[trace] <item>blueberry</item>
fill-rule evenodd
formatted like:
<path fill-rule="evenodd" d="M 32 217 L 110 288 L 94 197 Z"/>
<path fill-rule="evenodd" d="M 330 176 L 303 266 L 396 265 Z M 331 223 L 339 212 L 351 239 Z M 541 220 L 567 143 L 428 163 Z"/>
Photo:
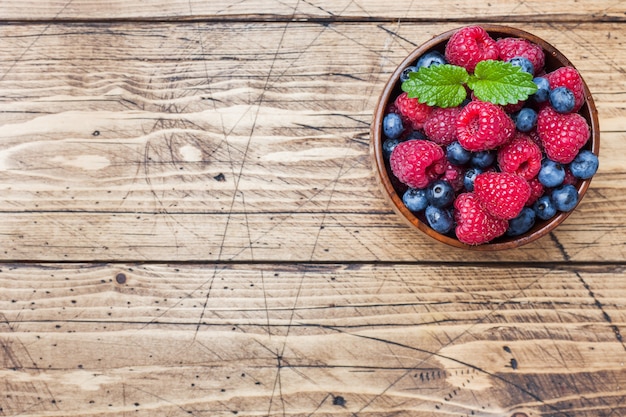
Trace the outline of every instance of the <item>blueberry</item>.
<path fill-rule="evenodd" d="M 516 127 L 519 131 L 524 132 L 528 132 L 532 130 L 536 126 L 537 120 L 537 115 L 536 111 L 530 108 L 525 107 L 520 110 L 515 116 L 514 120 L 515 120 Z"/>
<path fill-rule="evenodd" d="M 470 167 L 472 168 L 467 169 L 464 175 L 464 186 L 467 191 L 472 192 L 474 189 L 474 181 L 477 175 L 481 174 L 483 171 L 482 169 L 474 167 Z"/>
<path fill-rule="evenodd" d="M 577 178 L 583 179 L 587 179 L 592 177 L 597 171 L 599 165 L 599 161 L 597 156 L 592 152 L 588 150 L 583 150 L 579 152 L 579 153 L 571 163 L 570 166 L 570 170 L 573 176 Z"/>
<path fill-rule="evenodd" d="M 487 168 L 491 166 L 494 162 L 496 157 L 496 153 L 489 151 L 480 151 L 473 154 L 471 158 L 471 165 L 475 167 L 482 168 Z"/>
<path fill-rule="evenodd" d="M 455 141 L 448 145 L 446 149 L 446 154 L 448 161 L 455 165 L 463 165 L 469 162 L 473 153 L 463 148 L 459 142 Z"/>
<path fill-rule="evenodd" d="M 560 211 L 570 211 L 577 205 L 579 197 L 576 189 L 572 184 L 567 184 L 555 189 L 552 193 L 551 198 L 553 202 L 556 209 Z"/>
<path fill-rule="evenodd" d="M 404 204 L 410 211 L 415 212 L 420 212 L 424 210 L 428 205 L 427 193 L 426 189 L 419 189 L 409 188 L 403 195 L 402 200 Z"/>
<path fill-rule="evenodd" d="M 442 65 L 448 63 L 444 55 L 437 51 L 431 51 L 421 56 L 418 60 L 416 66 L 418 69 L 424 67 L 429 67 L 433 65 Z"/>
<path fill-rule="evenodd" d="M 549 100 L 551 105 L 557 113 L 567 113 L 571 112 L 574 108 L 575 104 L 575 98 L 574 94 L 571 90 L 566 87 L 558 87 L 550 91 L 549 96 Z"/>
<path fill-rule="evenodd" d="M 419 68 L 416 66 L 409 66 L 403 70 L 400 76 L 400 81 L 403 82 L 409 79 L 410 77 L 410 73 L 415 72 L 417 72 Z"/>
<path fill-rule="evenodd" d="M 443 208 L 449 206 L 453 202 L 455 195 L 453 187 L 447 181 L 441 180 L 435 180 L 427 189 L 427 197 L 430 204 L 431 205 L 438 208 Z"/>
<path fill-rule="evenodd" d="M 506 233 L 509 236 L 517 236 L 521 235 L 525 233 L 532 228 L 535 222 L 536 214 L 532 208 L 528 207 L 524 207 L 518 216 L 510 220 L 508 229 Z"/>
<path fill-rule="evenodd" d="M 393 150 L 400 142 L 400 140 L 396 138 L 392 139 L 388 138 L 383 142 L 382 146 L 383 154 L 387 160 L 390 156 Z"/>
<path fill-rule="evenodd" d="M 549 82 L 546 78 L 542 77 L 536 77 L 532 80 L 537 86 L 537 90 L 532 97 L 534 101 L 539 103 L 544 102 L 549 98 L 550 87 Z"/>
<path fill-rule="evenodd" d="M 427 221 L 431 228 L 440 233 L 445 234 L 451 231 L 454 225 L 453 217 L 449 210 L 444 208 L 440 208 L 433 206 L 428 206 L 425 211 Z"/>
<path fill-rule="evenodd" d="M 543 220 L 547 220 L 551 218 L 555 215 L 557 211 L 555 206 L 549 195 L 544 195 L 537 200 L 533 205 L 533 209 L 535 212 L 537 217 Z"/>
<path fill-rule="evenodd" d="M 566 173 L 564 167 L 560 164 L 556 162 L 549 159 L 544 159 L 541 164 L 541 167 L 537 177 L 540 183 L 545 186 L 549 188 L 559 186 L 564 181 Z"/>
<path fill-rule="evenodd" d="M 425 135 L 425 134 L 420 131 L 415 130 L 413 131 L 407 135 L 406 140 L 423 140 L 427 139 Z"/>
<path fill-rule="evenodd" d="M 518 56 L 512 58 L 506 61 L 513 65 L 519 67 L 525 72 L 530 73 L 528 74 L 534 75 L 535 71 L 534 66 L 531 61 L 527 58 L 525 57 Z"/>
<path fill-rule="evenodd" d="M 400 115 L 394 113 L 390 113 L 384 116 L 383 123 L 383 132 L 386 137 L 393 139 L 397 138 L 400 136 L 404 129 Z"/>

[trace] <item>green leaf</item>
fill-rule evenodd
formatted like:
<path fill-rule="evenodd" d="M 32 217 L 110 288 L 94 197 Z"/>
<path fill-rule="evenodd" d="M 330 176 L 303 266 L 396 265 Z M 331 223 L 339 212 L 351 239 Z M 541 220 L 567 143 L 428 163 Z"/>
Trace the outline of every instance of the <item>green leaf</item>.
<path fill-rule="evenodd" d="M 531 95 L 537 91 L 537 87 L 533 80 L 533 76 L 525 72 L 519 67 L 504 61 L 487 60 L 479 62 L 476 66 L 474 73 L 468 80 L 468 86 L 473 90 L 474 94 L 478 99 L 501 105 L 514 104 L 521 100 L 525 100 Z"/>
<path fill-rule="evenodd" d="M 464 68 L 457 66 L 446 64 L 444 65 L 435 65 L 428 67 L 421 67 L 418 72 L 409 73 L 409 79 L 402 83 L 402 90 L 406 92 L 409 97 L 413 98 L 417 98 L 420 103 L 424 103 L 430 106 L 449 107 L 456 107 L 465 99 L 467 94 L 464 85 L 469 81 L 469 75 Z"/>

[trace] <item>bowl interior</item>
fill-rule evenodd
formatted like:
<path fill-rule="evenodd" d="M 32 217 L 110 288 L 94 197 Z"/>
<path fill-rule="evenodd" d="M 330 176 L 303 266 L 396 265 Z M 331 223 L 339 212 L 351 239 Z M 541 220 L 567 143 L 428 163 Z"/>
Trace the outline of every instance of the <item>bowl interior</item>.
<path fill-rule="evenodd" d="M 447 41 L 457 29 L 440 34 L 418 47 L 397 67 L 384 87 L 376 107 L 371 128 L 371 148 L 374 167 L 382 189 L 395 211 L 410 224 L 435 239 L 448 245 L 466 249 L 488 251 L 514 248 L 531 242 L 547 234 L 564 221 L 573 211 L 559 213 L 547 221 L 537 220 L 532 229 L 523 235 L 514 237 L 502 236 L 482 245 L 467 245 L 459 241 L 452 235 L 443 235 L 430 228 L 421 214 L 416 215 L 407 209 L 402 202 L 402 195 L 407 188 L 404 184 L 400 183 L 391 172 L 388 162 L 383 155 L 382 146 L 384 139 L 382 131 L 382 123 L 388 104 L 402 92 L 400 78 L 402 72 L 406 67 L 414 64 L 420 56 L 429 51 L 436 50 L 443 53 Z M 524 38 L 543 47 L 545 54 L 545 68 L 547 73 L 561 66 L 574 66 L 560 51 L 539 37 L 519 29 L 498 25 L 480 25 L 495 39 L 509 37 Z M 583 149 L 587 149 L 599 155 L 599 128 L 597 111 L 588 87 L 584 84 L 586 101 L 579 112 L 587 121 L 591 129 L 591 138 Z M 591 179 L 577 181 L 576 185 L 581 201 L 589 186 Z"/>

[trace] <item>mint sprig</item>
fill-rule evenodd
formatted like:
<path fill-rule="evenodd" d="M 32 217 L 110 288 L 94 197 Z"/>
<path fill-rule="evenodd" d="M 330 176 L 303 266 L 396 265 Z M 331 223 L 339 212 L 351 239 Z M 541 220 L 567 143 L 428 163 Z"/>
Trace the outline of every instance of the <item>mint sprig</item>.
<path fill-rule="evenodd" d="M 478 99 L 502 105 L 510 104 L 514 104 L 521 100 L 525 100 L 537 91 L 537 87 L 533 80 L 532 75 L 524 71 L 519 67 L 503 61 L 487 60 L 478 63 L 475 68 L 474 75 L 468 80 L 468 85 Z"/>
<path fill-rule="evenodd" d="M 474 94 L 478 99 L 500 105 L 513 104 L 526 99 L 537 91 L 532 75 L 525 72 L 519 67 L 504 61 L 486 60 L 478 63 L 473 74 L 469 74 L 463 67 L 447 64 L 420 68 L 419 71 L 410 73 L 408 79 L 402 83 L 402 90 L 406 92 L 409 97 L 417 98 L 419 102 L 432 106 L 445 107 L 457 107 L 467 97 L 466 86 L 473 90 Z"/>
<path fill-rule="evenodd" d="M 434 65 L 430 67 L 423 67 L 418 71 L 409 74 L 409 79 L 402 83 L 402 90 L 405 91 L 410 98 L 418 98 L 419 102 L 424 103 L 430 106 L 449 107 L 454 107 L 459 105 L 466 97 L 466 91 L 463 85 L 469 82 L 469 75 L 465 69 L 461 67 L 448 64 L 443 65 Z"/>

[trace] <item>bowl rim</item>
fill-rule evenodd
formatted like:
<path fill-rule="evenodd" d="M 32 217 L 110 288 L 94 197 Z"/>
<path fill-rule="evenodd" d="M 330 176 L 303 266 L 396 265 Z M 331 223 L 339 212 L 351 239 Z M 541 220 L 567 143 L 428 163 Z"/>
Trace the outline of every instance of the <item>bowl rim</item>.
<path fill-rule="evenodd" d="M 468 245 L 450 236 L 438 233 L 423 222 L 404 205 L 401 197 L 396 191 L 390 179 L 382 149 L 383 138 L 382 129 L 382 123 L 389 100 L 399 87 L 399 81 L 402 71 L 416 61 L 419 56 L 432 49 L 440 48 L 453 34 L 465 25 L 444 32 L 434 37 L 415 48 L 396 68 L 387 81 L 377 101 L 372 122 L 370 128 L 370 152 L 377 180 L 386 198 L 391 204 L 395 212 L 411 226 L 416 228 L 432 238 L 447 245 L 459 248 L 478 251 L 492 251 L 516 248 L 534 241 L 550 233 L 568 217 L 579 205 L 590 185 L 592 178 L 578 181 L 575 185 L 579 195 L 579 199 L 575 207 L 567 212 L 560 212 L 549 220 L 536 223 L 532 230 L 520 236 L 510 237 L 503 236 L 485 244 L 477 245 Z M 509 26 L 494 24 L 479 24 L 493 37 L 520 37 L 539 45 L 543 48 L 547 60 L 556 60 L 563 66 L 570 66 L 575 67 L 571 61 L 555 47 L 541 38 L 524 30 Z M 595 155 L 599 156 L 600 140 L 600 133 L 597 109 L 587 84 L 581 74 L 583 82 L 585 102 L 581 111 L 589 124 L 591 133 L 590 138 L 586 145 Z"/>

